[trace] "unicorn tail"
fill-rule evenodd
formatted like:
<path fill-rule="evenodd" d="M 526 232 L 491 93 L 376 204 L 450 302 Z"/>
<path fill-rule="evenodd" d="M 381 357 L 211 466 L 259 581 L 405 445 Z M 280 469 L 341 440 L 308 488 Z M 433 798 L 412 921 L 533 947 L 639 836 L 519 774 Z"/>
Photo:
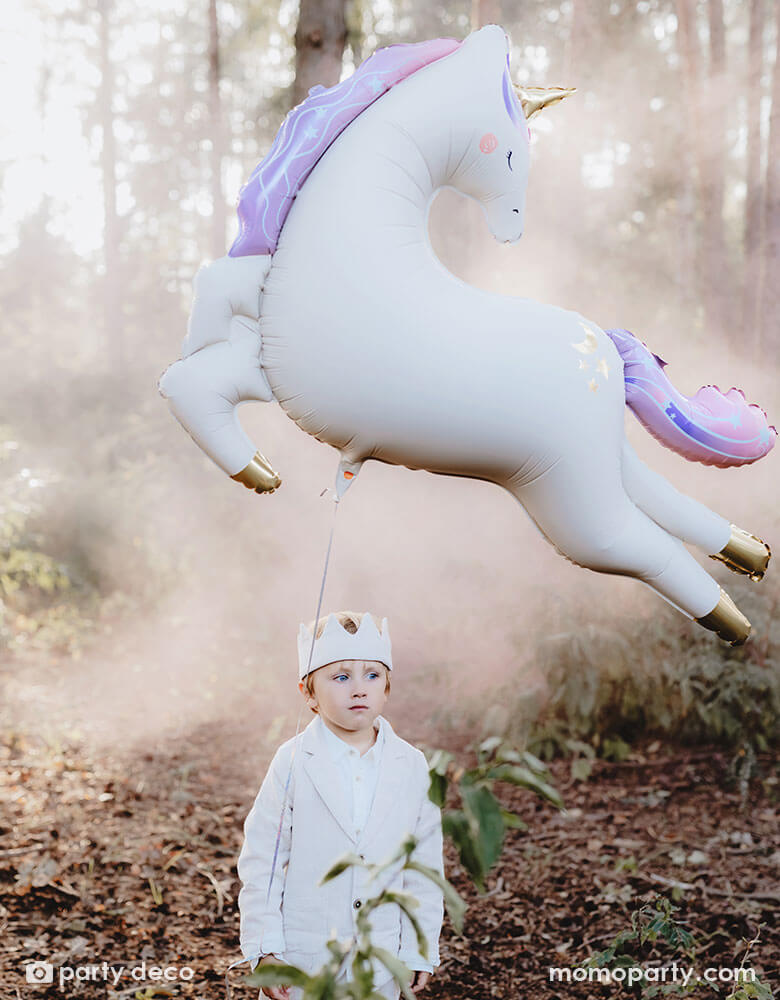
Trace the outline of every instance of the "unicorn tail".
<path fill-rule="evenodd" d="M 777 434 L 775 427 L 768 424 L 767 414 L 756 404 L 747 404 L 743 391 L 733 387 L 724 394 L 714 385 L 703 386 L 693 397 L 687 397 L 676 390 L 664 372 L 665 362 L 654 354 L 629 331 L 622 329 L 605 330 L 613 341 L 624 362 L 624 375 L 627 404 L 647 430 L 665 446 L 691 460 L 721 467 L 732 467 L 751 463 L 765 456 L 773 448 Z"/>

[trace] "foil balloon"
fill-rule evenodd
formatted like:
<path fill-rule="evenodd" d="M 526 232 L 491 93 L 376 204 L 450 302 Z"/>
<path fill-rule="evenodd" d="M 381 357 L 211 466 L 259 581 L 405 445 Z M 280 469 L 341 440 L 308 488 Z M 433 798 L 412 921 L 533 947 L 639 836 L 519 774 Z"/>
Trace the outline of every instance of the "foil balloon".
<path fill-rule="evenodd" d="M 656 358 L 626 331 L 606 332 L 585 316 L 532 300 L 482 291 L 452 276 L 435 255 L 427 231 L 428 208 L 439 190 L 448 186 L 479 202 L 494 239 L 513 245 L 523 233 L 529 162 L 528 117 L 572 92 L 557 88 L 517 93 L 510 78 L 507 35 L 492 24 L 459 41 L 445 39 L 378 50 L 347 80 L 330 89 L 318 87 L 287 117 L 270 151 L 242 191 L 239 207 L 240 232 L 228 255 L 200 271 L 182 358 L 166 372 L 159 386 L 181 424 L 227 474 L 261 493 L 278 488 L 280 478 L 239 426 L 236 409 L 245 400 L 277 401 L 299 427 L 340 452 L 337 488 L 341 496 L 367 459 L 494 482 L 513 494 L 557 551 L 584 568 L 638 578 L 690 617 L 734 643 L 743 642 L 751 626 L 683 543 L 689 543 L 757 580 L 770 558 L 766 544 L 677 490 L 639 460 L 624 436 L 626 398 L 653 433 L 690 458 L 730 465 L 753 461 L 771 448 L 775 435 L 758 408 L 748 407 L 738 392 L 716 398 L 714 389 L 687 401 L 673 390 Z"/>

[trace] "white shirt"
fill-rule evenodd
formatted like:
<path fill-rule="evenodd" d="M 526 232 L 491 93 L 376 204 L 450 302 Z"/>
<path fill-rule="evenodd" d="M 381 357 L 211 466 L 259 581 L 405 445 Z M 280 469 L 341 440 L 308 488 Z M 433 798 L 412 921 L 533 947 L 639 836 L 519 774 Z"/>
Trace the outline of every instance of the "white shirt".
<path fill-rule="evenodd" d="M 385 741 L 384 720 L 380 715 L 376 721 L 376 739 L 372 747 L 363 754 L 335 734 L 318 716 L 316 723 L 320 726 L 329 754 L 339 770 L 346 795 L 346 801 L 352 805 L 352 814 L 355 836 L 359 837 L 370 812 L 377 786 L 380 760 Z M 433 966 L 423 961 L 421 957 L 412 952 L 406 953 L 402 951 L 398 957 L 414 969 L 432 972 Z"/>
<path fill-rule="evenodd" d="M 370 812 L 376 790 L 381 756 L 385 738 L 383 730 L 383 719 L 379 716 L 376 723 L 376 739 L 372 747 L 363 754 L 340 738 L 318 717 L 317 721 L 321 728 L 329 754 L 339 770 L 347 803 L 351 803 L 354 834 L 359 837 Z"/>

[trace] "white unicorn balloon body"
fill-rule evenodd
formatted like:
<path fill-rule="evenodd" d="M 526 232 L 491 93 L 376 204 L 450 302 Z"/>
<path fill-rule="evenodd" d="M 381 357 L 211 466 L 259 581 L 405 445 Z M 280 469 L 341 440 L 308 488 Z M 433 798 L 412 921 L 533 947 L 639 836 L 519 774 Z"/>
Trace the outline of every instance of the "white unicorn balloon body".
<path fill-rule="evenodd" d="M 435 256 L 427 232 L 428 211 L 439 189 L 452 187 L 482 204 L 491 233 L 498 241 L 513 243 L 522 236 L 529 156 L 526 120 L 512 117 L 501 94 L 508 42 L 502 29 L 491 25 L 469 36 L 458 50 L 416 72 L 363 111 L 322 156 L 289 211 L 273 256 L 220 261 L 216 280 L 224 290 L 227 271 L 250 271 L 236 282 L 244 303 L 223 311 L 220 323 L 228 342 L 207 347 L 219 325 L 200 317 L 185 345 L 202 374 L 187 374 L 187 386 L 203 387 L 229 370 L 246 384 L 227 394 L 230 409 L 243 398 L 276 399 L 301 429 L 340 450 L 342 474 L 354 474 L 366 459 L 493 481 L 510 491 L 557 550 L 582 567 L 639 578 L 684 612 L 733 640 L 744 639 L 746 626 L 722 625 L 724 592 L 681 543 L 689 542 L 714 555 L 728 546 L 733 531 L 727 520 L 679 493 L 638 459 L 625 439 L 623 362 L 609 335 L 579 314 L 521 298 L 482 291 L 454 277 Z M 180 373 L 162 385 L 182 423 L 232 475 L 246 465 L 255 449 L 228 420 L 205 443 Z M 255 328 L 251 290 L 261 284 L 259 326 Z M 213 364 L 206 355 L 219 348 L 228 360 Z M 228 327 L 224 318 L 249 313 Z"/>

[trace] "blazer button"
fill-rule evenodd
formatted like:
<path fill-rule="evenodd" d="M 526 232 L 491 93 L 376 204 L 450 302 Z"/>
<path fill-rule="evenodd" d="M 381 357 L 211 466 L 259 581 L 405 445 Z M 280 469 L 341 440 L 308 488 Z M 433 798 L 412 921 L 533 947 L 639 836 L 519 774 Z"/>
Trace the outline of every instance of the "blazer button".
<path fill-rule="evenodd" d="M 358 899 L 354 901 L 353 905 L 355 909 L 359 909 L 361 907 L 362 903 L 360 899 Z"/>
<path fill-rule="evenodd" d="M 361 861 L 365 861 L 365 857 L 363 854 L 359 854 L 359 858 Z"/>

